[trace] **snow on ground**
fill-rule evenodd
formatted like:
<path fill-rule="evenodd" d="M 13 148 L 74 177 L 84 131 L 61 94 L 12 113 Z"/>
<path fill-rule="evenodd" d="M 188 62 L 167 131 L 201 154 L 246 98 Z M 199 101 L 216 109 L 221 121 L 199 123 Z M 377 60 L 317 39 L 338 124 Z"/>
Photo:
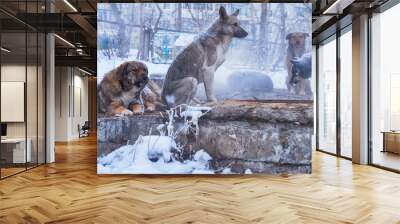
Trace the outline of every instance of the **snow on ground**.
<path fill-rule="evenodd" d="M 167 136 L 143 136 L 143 138 L 136 141 L 134 145 L 129 145 L 123 146 L 107 155 L 103 157 L 98 158 L 97 170 L 98 174 L 214 174 L 213 170 L 209 168 L 209 161 L 212 157 L 203 150 L 197 151 L 193 157 L 193 160 L 187 160 L 182 162 L 178 161 L 171 157 L 168 158 L 171 160 L 166 160 L 166 157 L 162 158 L 158 158 L 158 160 L 154 162 L 149 157 L 151 151 L 162 151 L 165 153 L 164 149 L 172 150 L 174 144 L 176 144 L 174 140 Z M 159 137 L 159 142 L 156 141 Z M 150 143 L 156 143 L 153 145 Z"/>
<path fill-rule="evenodd" d="M 184 130 L 192 126 L 196 127 L 194 134 L 197 134 L 198 128 L 198 119 L 212 108 L 207 107 L 203 107 L 185 106 L 184 111 L 180 105 L 167 111 L 169 116 L 169 120 L 166 125 L 160 124 L 158 128 L 160 135 L 139 136 L 134 145 L 125 145 L 102 157 L 98 158 L 97 172 L 100 174 L 213 174 L 216 172 L 209 168 L 209 162 L 213 159 L 205 150 L 201 149 L 194 153 L 191 160 L 179 161 L 174 157 L 174 151 L 179 153 L 181 149 L 175 140 L 179 134 L 187 134 Z M 174 130 L 173 124 L 178 116 L 178 111 L 181 112 L 179 116 L 185 119 L 184 125 L 189 127 L 183 128 L 178 130 Z M 167 129 L 166 131 L 162 129 Z"/>
<path fill-rule="evenodd" d="M 285 89 L 287 88 L 286 84 L 286 80 L 287 72 L 286 70 L 280 70 L 282 71 L 269 72 L 268 74 L 271 79 L 272 80 L 274 85 L 274 89 Z"/>
<path fill-rule="evenodd" d="M 251 170 L 250 169 L 246 169 L 245 172 L 245 174 L 253 174 Z"/>

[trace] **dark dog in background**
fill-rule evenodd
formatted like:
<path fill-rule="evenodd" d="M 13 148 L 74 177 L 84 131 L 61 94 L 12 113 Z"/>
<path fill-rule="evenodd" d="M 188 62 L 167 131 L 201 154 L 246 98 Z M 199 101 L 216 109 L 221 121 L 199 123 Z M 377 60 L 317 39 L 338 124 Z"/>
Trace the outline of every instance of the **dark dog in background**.
<path fill-rule="evenodd" d="M 301 78 L 299 79 L 297 84 L 293 86 L 293 83 L 291 83 L 293 71 L 292 72 L 293 65 L 292 60 L 298 58 L 302 57 L 305 53 L 306 49 L 305 48 L 305 41 L 309 34 L 300 32 L 293 32 L 295 33 L 291 33 L 286 36 L 286 40 L 288 41 L 288 46 L 286 59 L 287 71 L 288 76 L 287 74 L 286 82 L 287 88 L 290 93 L 302 94 L 305 95 L 306 89 L 310 89 L 310 84 L 308 79 Z"/>
<path fill-rule="evenodd" d="M 140 62 L 133 61 L 129 61 L 120 65 L 116 68 L 106 73 L 103 79 L 98 86 L 98 113 L 104 113 L 109 116 L 120 115 L 118 116 L 130 115 L 143 112 L 145 108 L 148 110 L 154 110 L 155 108 L 154 104 L 155 98 L 152 96 L 145 96 L 146 100 L 143 102 L 141 94 L 149 80 L 148 75 L 148 70 L 146 65 Z"/>
<path fill-rule="evenodd" d="M 163 103 L 171 107 L 182 104 L 188 104 L 193 100 L 196 93 L 198 84 L 204 83 L 207 101 L 212 102 L 216 101 L 213 91 L 214 73 L 225 60 L 225 56 L 231 43 L 233 38 L 245 38 L 248 34 L 239 24 L 238 18 L 239 10 L 236 10 L 232 15 L 228 15 L 224 7 L 219 8 L 219 17 L 210 28 L 181 52 L 173 62 L 168 70 L 163 87 L 161 96 Z"/>

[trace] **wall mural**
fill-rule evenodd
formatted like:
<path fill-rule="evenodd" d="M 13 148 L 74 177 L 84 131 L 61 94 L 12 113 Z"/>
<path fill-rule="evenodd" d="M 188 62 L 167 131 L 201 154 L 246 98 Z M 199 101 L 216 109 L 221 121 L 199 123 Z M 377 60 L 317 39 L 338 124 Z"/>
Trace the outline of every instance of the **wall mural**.
<path fill-rule="evenodd" d="M 98 8 L 98 156 L 97 173 L 102 174 L 194 174 L 311 173 L 311 142 L 313 131 L 313 88 L 311 82 L 311 4 L 295 3 L 284 4 L 278 3 L 99 3 Z"/>

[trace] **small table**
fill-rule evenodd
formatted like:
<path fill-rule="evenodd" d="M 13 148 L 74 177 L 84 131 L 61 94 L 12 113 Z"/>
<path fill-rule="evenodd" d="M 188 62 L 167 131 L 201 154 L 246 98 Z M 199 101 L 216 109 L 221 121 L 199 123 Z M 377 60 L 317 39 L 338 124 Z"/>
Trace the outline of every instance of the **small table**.
<path fill-rule="evenodd" d="M 2 157 L 5 158 L 6 162 L 8 163 L 12 163 L 17 164 L 22 163 L 31 162 L 31 140 L 29 137 L 25 142 L 25 138 L 7 138 L 5 139 L 1 139 L 2 151 Z M 27 141 L 26 155 L 25 152 L 25 145 Z M 4 153 L 6 155 L 3 157 Z"/>
<path fill-rule="evenodd" d="M 383 151 L 381 152 L 389 152 L 393 153 L 400 154 L 400 131 L 385 131 L 380 133 L 384 134 L 383 135 Z"/>

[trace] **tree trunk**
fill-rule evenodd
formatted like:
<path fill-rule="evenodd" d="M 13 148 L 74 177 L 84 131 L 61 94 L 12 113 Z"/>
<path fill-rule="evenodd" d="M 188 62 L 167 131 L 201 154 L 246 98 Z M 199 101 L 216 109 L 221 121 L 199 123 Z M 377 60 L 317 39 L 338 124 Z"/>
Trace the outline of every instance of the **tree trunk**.
<path fill-rule="evenodd" d="M 143 4 L 140 4 L 139 10 L 140 26 L 139 44 L 138 49 L 138 58 L 139 60 L 143 60 L 146 58 L 145 55 L 145 26 L 144 21 L 143 8 Z"/>
<path fill-rule="evenodd" d="M 182 31 L 182 3 L 177 3 L 177 13 L 176 28 L 178 31 Z"/>
<path fill-rule="evenodd" d="M 275 48 L 277 51 L 277 53 L 272 57 L 277 59 L 272 67 L 272 70 L 277 70 L 279 66 L 285 66 L 286 47 L 286 41 L 280 43 L 280 46 L 278 46 Z M 286 19 L 287 15 L 286 8 L 284 4 L 280 4 L 280 34 L 277 36 L 282 40 L 286 40 Z"/>
<path fill-rule="evenodd" d="M 258 41 L 258 54 L 257 52 L 258 60 L 258 67 L 264 70 L 267 53 L 267 22 L 268 8 L 268 4 L 261 4 L 260 26 L 260 29 Z"/>

